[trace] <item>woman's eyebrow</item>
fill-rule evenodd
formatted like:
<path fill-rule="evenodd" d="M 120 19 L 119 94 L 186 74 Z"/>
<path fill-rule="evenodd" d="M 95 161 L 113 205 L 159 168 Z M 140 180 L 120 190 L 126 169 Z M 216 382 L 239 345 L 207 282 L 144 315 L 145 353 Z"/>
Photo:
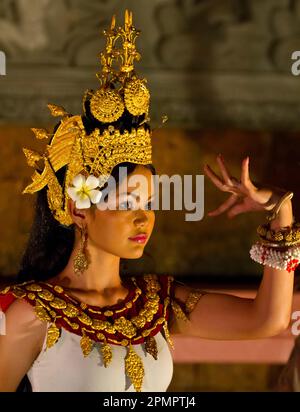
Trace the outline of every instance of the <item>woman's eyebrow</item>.
<path fill-rule="evenodd" d="M 136 198 L 139 197 L 139 196 L 132 192 L 123 192 L 121 193 L 117 196 L 126 195 L 130 195 Z M 149 200 L 154 197 L 154 194 L 153 194 L 149 196 L 148 200 Z"/>

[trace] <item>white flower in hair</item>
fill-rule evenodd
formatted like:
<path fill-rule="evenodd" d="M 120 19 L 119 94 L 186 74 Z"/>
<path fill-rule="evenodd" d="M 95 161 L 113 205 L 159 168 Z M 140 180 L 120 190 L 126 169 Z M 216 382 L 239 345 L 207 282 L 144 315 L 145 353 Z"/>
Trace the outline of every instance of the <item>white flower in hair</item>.
<path fill-rule="evenodd" d="M 102 195 L 102 191 L 96 189 L 99 185 L 99 180 L 95 176 L 91 175 L 86 179 L 82 174 L 77 174 L 79 175 L 75 176 L 72 183 L 74 187 L 68 187 L 67 192 L 71 199 L 74 201 L 77 208 L 80 209 L 90 208 L 91 203 L 97 204 L 100 200 Z"/>

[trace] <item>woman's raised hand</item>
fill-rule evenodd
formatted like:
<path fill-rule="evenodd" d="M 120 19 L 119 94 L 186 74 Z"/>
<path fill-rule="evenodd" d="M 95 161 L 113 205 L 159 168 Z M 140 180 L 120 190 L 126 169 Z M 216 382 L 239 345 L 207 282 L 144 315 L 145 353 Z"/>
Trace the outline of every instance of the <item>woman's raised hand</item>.
<path fill-rule="evenodd" d="M 252 211 L 269 210 L 273 208 L 278 200 L 283 195 L 284 191 L 280 189 L 276 190 L 269 188 L 259 188 L 254 185 L 249 176 L 249 157 L 245 158 L 242 163 L 241 176 L 240 181 L 238 180 L 230 174 L 226 166 L 222 155 L 217 155 L 217 161 L 222 177 L 221 179 L 208 165 L 205 165 L 204 170 L 205 175 L 211 180 L 214 185 L 222 191 L 231 193 L 230 197 L 216 209 L 208 213 L 209 216 L 216 216 L 226 212 L 228 217 L 231 218 L 239 214 Z"/>

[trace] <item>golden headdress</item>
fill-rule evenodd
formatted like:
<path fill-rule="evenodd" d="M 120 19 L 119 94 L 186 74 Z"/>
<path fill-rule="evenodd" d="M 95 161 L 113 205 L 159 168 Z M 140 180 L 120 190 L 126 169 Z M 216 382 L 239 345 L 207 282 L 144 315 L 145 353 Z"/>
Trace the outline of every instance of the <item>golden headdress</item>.
<path fill-rule="evenodd" d="M 134 61 L 140 59 L 140 54 L 136 51 L 135 41 L 140 32 L 133 27 L 131 12 L 126 11 L 124 27 L 116 27 L 115 17 L 113 17 L 110 29 L 103 32 L 106 37 L 106 47 L 100 58 L 102 69 L 97 75 L 100 82 L 100 89 L 86 91 L 83 98 L 83 106 L 84 116 L 91 117 L 99 124 L 99 128 L 95 128 L 91 133 L 87 132 L 81 115 L 71 115 L 62 107 L 50 104 L 48 106 L 53 117 L 63 117 L 53 136 L 44 129 L 32 129 L 37 139 L 52 138 L 43 154 L 27 149 L 23 149 L 29 165 L 36 169 L 32 177 L 32 183 L 26 187 L 23 193 L 35 193 L 47 186 L 47 197 L 49 206 L 55 218 L 62 224 L 67 226 L 73 223 L 68 210 L 68 202 L 72 182 L 77 179 L 77 184 L 88 175 L 94 179 L 91 188 L 102 187 L 107 181 L 114 167 L 123 162 L 129 162 L 143 165 L 152 163 L 151 131 L 147 125 L 150 96 L 145 80 L 138 77 L 134 69 Z M 137 126 L 132 126 L 127 130 L 118 126 L 118 122 L 123 117 L 135 118 Z M 64 182 L 60 184 L 55 173 L 66 166 Z M 41 160 L 44 167 L 38 167 Z"/>

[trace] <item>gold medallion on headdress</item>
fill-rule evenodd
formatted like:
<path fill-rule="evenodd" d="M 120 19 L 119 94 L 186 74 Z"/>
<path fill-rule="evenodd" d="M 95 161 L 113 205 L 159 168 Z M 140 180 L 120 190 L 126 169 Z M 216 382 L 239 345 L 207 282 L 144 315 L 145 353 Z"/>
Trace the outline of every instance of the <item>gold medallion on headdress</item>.
<path fill-rule="evenodd" d="M 124 95 L 125 104 L 127 109 L 132 115 L 139 116 L 143 114 L 147 114 L 149 109 L 150 94 L 149 91 L 142 80 L 138 79 L 134 79 L 127 83 L 125 88 Z"/>
<path fill-rule="evenodd" d="M 124 111 L 124 105 L 122 99 L 120 95 L 117 91 L 109 89 L 100 89 L 94 93 L 90 101 L 90 108 L 91 112 L 96 119 L 104 123 L 109 123 L 117 121 L 120 118 Z"/>

